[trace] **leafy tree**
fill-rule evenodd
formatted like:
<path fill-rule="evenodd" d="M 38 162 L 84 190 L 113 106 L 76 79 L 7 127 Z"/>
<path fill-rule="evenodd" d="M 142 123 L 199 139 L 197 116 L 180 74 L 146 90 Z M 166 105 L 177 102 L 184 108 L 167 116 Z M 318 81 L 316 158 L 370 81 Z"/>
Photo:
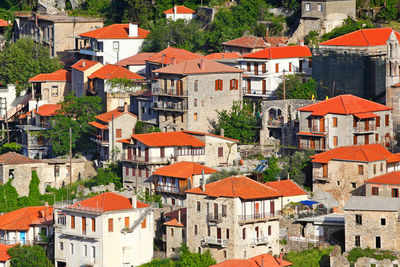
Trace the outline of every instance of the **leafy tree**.
<path fill-rule="evenodd" d="M 79 8 L 78 8 L 72 12 L 72 14 L 77 15 L 82 15 L 99 16 L 106 17 L 108 14 L 110 7 L 111 9 L 112 2 L 108 0 L 86 0 L 80 4 Z"/>
<path fill-rule="evenodd" d="M 289 178 L 293 180 L 300 185 L 307 185 L 310 183 L 310 179 L 312 174 L 312 166 L 310 156 L 316 153 L 310 149 L 309 151 L 303 151 L 301 152 L 297 151 L 291 156 L 286 157 L 282 159 L 285 163 L 283 166 L 282 175 L 283 177 L 287 177 L 289 174 Z"/>
<path fill-rule="evenodd" d="M 394 20 L 398 17 L 399 13 L 399 10 L 397 6 L 398 4 L 398 0 L 386 0 L 385 3 L 386 3 L 383 8 L 381 8 L 379 12 L 376 16 L 377 19 L 380 20 L 389 21 Z"/>
<path fill-rule="evenodd" d="M 347 18 L 342 26 L 335 28 L 330 32 L 325 34 L 321 37 L 321 42 L 341 36 L 345 34 L 349 33 L 365 28 L 373 28 L 374 26 L 370 21 L 366 20 L 358 20 L 356 21 L 350 18 Z"/>
<path fill-rule="evenodd" d="M 40 246 L 36 245 L 32 246 L 22 245 L 18 245 L 9 249 L 8 252 L 11 258 L 10 263 L 11 267 L 45 267 L 54 266 L 48 258 L 47 258 L 45 250 Z"/>
<path fill-rule="evenodd" d="M 264 175 L 264 182 L 273 181 L 275 181 L 277 177 L 281 174 L 282 171 L 278 164 L 278 158 L 277 158 L 274 156 L 273 156 L 269 158 L 268 164 L 268 168 L 265 170 Z"/>
<path fill-rule="evenodd" d="M 176 266 L 179 267 L 193 266 L 200 267 L 208 267 L 208 266 L 216 264 L 216 261 L 213 259 L 211 254 L 209 250 L 203 253 L 191 253 L 186 243 L 182 243 L 180 248 L 179 249 L 179 259 L 176 263 Z"/>
<path fill-rule="evenodd" d="M 206 183 L 210 183 L 213 182 L 218 181 L 231 176 L 235 176 L 239 174 L 239 170 L 237 169 L 229 169 L 231 170 L 222 169 L 221 171 L 211 174 L 207 180 Z"/>
<path fill-rule="evenodd" d="M 289 75 L 285 76 L 285 91 L 286 99 L 311 99 L 314 94 L 314 98 L 317 96 L 316 92 L 317 82 L 312 78 L 305 82 L 303 82 L 301 75 L 297 74 L 292 74 L 294 75 Z M 277 87 L 276 94 L 279 99 L 283 99 L 283 82 Z"/>
<path fill-rule="evenodd" d="M 312 267 L 329 267 L 330 265 L 329 256 L 332 249 L 333 248 L 319 249 L 315 248 L 313 249 L 307 250 L 299 252 L 290 252 L 286 255 L 285 259 L 292 263 L 291 267 L 301 267 L 305 266 Z"/>
<path fill-rule="evenodd" d="M 110 164 L 109 167 L 105 168 L 100 168 L 97 170 L 97 174 L 96 176 L 85 183 L 85 186 L 89 186 L 89 187 L 101 185 L 106 185 L 112 183 L 114 183 L 116 189 L 118 190 L 122 188 L 122 180 L 121 176 L 118 176 L 118 170 L 117 172 L 118 165 L 116 164 Z"/>
<path fill-rule="evenodd" d="M 311 30 L 305 37 L 305 41 L 303 42 L 307 45 L 314 45 L 318 44 L 318 39 L 319 35 L 317 31 L 313 30 Z"/>
<path fill-rule="evenodd" d="M 4 85 L 9 83 L 17 85 L 17 94 L 24 90 L 29 88 L 28 80 L 35 75 L 42 73 L 50 73 L 63 67 L 58 58 L 51 58 L 47 47 L 41 45 L 28 38 L 22 38 L 12 43 L 7 43 L 3 51 L 0 52 L 0 80 Z"/>
<path fill-rule="evenodd" d="M 138 134 L 148 133 L 157 132 L 161 132 L 161 130 L 157 127 L 152 125 L 146 124 L 147 123 L 141 121 L 137 121 L 135 125 L 135 133 Z"/>
<path fill-rule="evenodd" d="M 15 152 L 20 153 L 22 149 L 21 145 L 20 145 L 16 143 L 12 142 L 13 143 L 8 143 L 4 144 L 1 148 L 1 154 L 3 154 L 9 152 Z"/>
<path fill-rule="evenodd" d="M 32 176 L 29 187 L 29 193 L 28 197 L 30 204 L 30 206 L 39 206 L 41 203 L 40 199 L 41 195 L 39 189 L 40 180 L 39 179 L 36 171 L 32 171 Z"/>
<path fill-rule="evenodd" d="M 82 145 L 88 144 L 89 134 L 92 127 L 87 123 L 95 120 L 95 116 L 99 114 L 102 111 L 101 98 L 94 96 L 75 97 L 72 93 L 64 97 L 64 101 L 60 103 L 61 105 L 60 111 L 51 119 L 52 128 L 42 133 L 43 135 L 51 141 L 54 152 L 58 155 L 65 155 L 69 153 L 69 145 L 70 141 L 69 134 L 70 127 L 72 131 L 72 148 L 78 147 L 82 149 Z"/>
<path fill-rule="evenodd" d="M 231 110 L 227 110 L 217 111 L 218 116 L 217 120 L 216 129 L 216 134 L 220 133 L 221 129 L 224 129 L 224 135 L 227 137 L 237 139 L 242 143 L 250 143 L 255 142 L 256 136 L 256 132 L 257 118 L 252 115 L 252 108 L 251 104 L 244 102 L 235 101 L 232 106 Z"/>

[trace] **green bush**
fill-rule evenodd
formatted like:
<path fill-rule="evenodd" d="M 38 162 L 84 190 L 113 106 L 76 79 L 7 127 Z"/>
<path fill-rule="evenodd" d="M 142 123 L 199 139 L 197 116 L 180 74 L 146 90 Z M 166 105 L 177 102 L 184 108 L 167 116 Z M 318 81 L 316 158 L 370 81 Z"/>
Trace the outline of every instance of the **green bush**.
<path fill-rule="evenodd" d="M 358 258 L 365 257 L 372 258 L 377 260 L 381 260 L 388 259 L 392 261 L 398 258 L 392 252 L 385 250 L 372 249 L 368 247 L 364 249 L 360 248 L 354 248 L 350 251 L 348 256 L 347 257 L 347 258 L 350 263 L 354 263 L 356 262 Z"/>
<path fill-rule="evenodd" d="M 325 249 L 311 249 L 300 252 L 289 252 L 285 257 L 286 260 L 293 263 L 294 264 L 290 267 L 305 267 L 303 266 L 312 267 L 328 267 L 330 266 L 329 257 L 332 247 L 331 248 Z"/>

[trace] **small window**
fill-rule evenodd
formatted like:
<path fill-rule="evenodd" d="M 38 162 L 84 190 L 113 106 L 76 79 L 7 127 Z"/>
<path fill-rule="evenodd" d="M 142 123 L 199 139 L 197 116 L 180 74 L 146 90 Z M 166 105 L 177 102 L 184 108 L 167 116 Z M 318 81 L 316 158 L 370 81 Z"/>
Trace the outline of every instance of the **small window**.
<path fill-rule="evenodd" d="M 333 127 L 337 127 L 338 126 L 338 122 L 337 117 L 334 117 L 333 120 Z"/>
<path fill-rule="evenodd" d="M 389 114 L 386 114 L 385 117 L 385 126 L 389 126 Z"/>
<path fill-rule="evenodd" d="M 386 219 L 385 218 L 381 218 L 381 224 L 382 226 L 386 225 Z"/>
<path fill-rule="evenodd" d="M 229 229 L 226 229 L 226 239 L 229 239 L 230 238 L 230 234 Z"/>
<path fill-rule="evenodd" d="M 116 129 L 116 138 L 122 138 L 122 129 Z"/>
<path fill-rule="evenodd" d="M 292 72 L 292 64 L 293 63 L 289 62 L 289 72 Z"/>
<path fill-rule="evenodd" d="M 75 229 L 75 216 L 71 215 L 70 217 L 71 221 L 71 229 Z"/>
<path fill-rule="evenodd" d="M 238 90 L 238 80 L 236 79 L 231 79 L 230 82 L 230 90 Z"/>
<path fill-rule="evenodd" d="M 64 250 L 64 243 L 63 242 L 59 242 L 59 248 L 60 250 Z"/>
<path fill-rule="evenodd" d="M 118 51 L 119 49 L 119 41 L 113 41 L 113 49 L 114 51 Z"/>
<path fill-rule="evenodd" d="M 194 113 L 194 121 L 197 121 L 198 119 L 198 113 Z"/>
<path fill-rule="evenodd" d="M 246 238 L 246 228 L 243 228 L 242 233 L 242 239 L 245 240 Z"/>
<path fill-rule="evenodd" d="M 223 204 L 222 207 L 222 217 L 227 217 L 227 206 Z"/>
<path fill-rule="evenodd" d="M 197 212 L 200 212 L 201 210 L 201 205 L 200 201 L 197 201 Z"/>
<path fill-rule="evenodd" d="M 96 249 L 93 245 L 92 248 L 92 256 L 94 260 L 96 257 Z"/>
<path fill-rule="evenodd" d="M 198 233 L 198 227 L 195 223 L 194 228 L 194 235 L 197 235 Z"/>
<path fill-rule="evenodd" d="M 125 217 L 124 222 L 124 224 L 125 228 L 129 228 L 130 224 L 130 218 L 129 217 Z"/>
<path fill-rule="evenodd" d="M 194 83 L 194 92 L 198 92 L 198 80 L 195 80 Z"/>
<path fill-rule="evenodd" d="M 87 245 L 84 245 L 84 256 L 87 256 L 88 255 L 87 250 Z"/>
<path fill-rule="evenodd" d="M 10 179 L 14 179 L 14 169 L 9 169 L 9 176 L 8 174 L 9 178 Z"/>
<path fill-rule="evenodd" d="M 92 223 L 92 232 L 95 232 L 96 230 L 96 225 L 95 218 L 93 218 L 91 219 Z"/>
<path fill-rule="evenodd" d="M 174 236 L 174 229 L 172 227 L 170 232 L 172 237 Z"/>
<path fill-rule="evenodd" d="M 54 175 L 55 177 L 59 177 L 60 175 L 60 166 L 55 165 L 54 168 Z"/>
<path fill-rule="evenodd" d="M 379 142 L 379 135 L 377 132 L 375 135 L 375 141 L 378 142 Z"/>
<path fill-rule="evenodd" d="M 250 72 L 251 70 L 251 63 L 247 63 L 247 72 Z"/>
<path fill-rule="evenodd" d="M 336 148 L 338 145 L 338 136 L 333 136 L 333 144 Z"/>
<path fill-rule="evenodd" d="M 207 235 L 208 237 L 211 236 L 211 230 L 210 226 L 207 226 Z"/>
<path fill-rule="evenodd" d="M 382 248 L 381 247 L 381 237 L 380 236 L 376 236 L 375 239 L 375 247 L 378 249 Z"/>
<path fill-rule="evenodd" d="M 307 11 L 311 11 L 311 4 L 310 3 L 306 3 L 305 6 L 305 10 Z"/>
<path fill-rule="evenodd" d="M 399 190 L 396 188 L 392 188 L 392 194 L 391 192 L 392 197 L 397 198 L 399 197 Z"/>
<path fill-rule="evenodd" d="M 113 232 L 113 218 L 109 218 L 108 221 L 108 232 Z"/>
<path fill-rule="evenodd" d="M 58 95 L 58 86 L 52 86 L 51 93 L 53 97 L 57 97 Z"/>
<path fill-rule="evenodd" d="M 220 79 L 216 80 L 215 81 L 215 91 L 222 91 L 223 89 L 223 81 Z"/>
<path fill-rule="evenodd" d="M 223 147 L 218 147 L 218 157 L 223 157 Z"/>
<path fill-rule="evenodd" d="M 380 170 L 382 173 L 383 169 L 383 163 L 380 163 Z"/>
<path fill-rule="evenodd" d="M 268 227 L 268 235 L 269 237 L 272 233 L 272 228 L 270 224 Z"/>
<path fill-rule="evenodd" d="M 352 188 L 356 188 L 356 183 L 355 182 L 351 182 L 351 184 Z"/>
<path fill-rule="evenodd" d="M 377 117 L 376 118 L 376 127 L 380 127 L 380 116 L 379 116 Z"/>
<path fill-rule="evenodd" d="M 194 99 L 194 107 L 197 107 L 197 99 Z"/>
<path fill-rule="evenodd" d="M 363 165 L 358 165 L 358 173 L 359 175 L 363 175 L 364 174 L 363 169 Z"/>
<path fill-rule="evenodd" d="M 357 145 L 358 141 L 358 139 L 356 135 L 354 135 L 353 138 L 353 145 Z"/>
<path fill-rule="evenodd" d="M 279 63 L 276 63 L 275 66 L 275 72 L 278 73 L 279 73 Z"/>
<path fill-rule="evenodd" d="M 262 64 L 262 73 L 266 73 L 267 72 L 266 68 L 266 64 L 264 64 L 266 63 Z"/>
<path fill-rule="evenodd" d="M 379 194 L 379 188 L 377 187 L 372 187 L 372 195 L 374 196 L 378 196 Z"/>
<path fill-rule="evenodd" d="M 224 255 L 225 260 L 227 257 L 227 253 L 225 249 L 223 253 Z"/>
<path fill-rule="evenodd" d="M 355 245 L 356 247 L 360 247 L 361 243 L 360 241 L 360 237 L 361 236 L 357 235 L 355 237 Z"/>
<path fill-rule="evenodd" d="M 74 245 L 72 242 L 70 245 L 70 254 L 74 254 Z"/>
<path fill-rule="evenodd" d="M 357 225 L 362 225 L 362 215 L 355 215 L 356 226 Z"/>
<path fill-rule="evenodd" d="M 322 10 L 322 4 L 320 3 L 318 3 L 318 11 L 321 12 Z"/>
<path fill-rule="evenodd" d="M 337 185 L 340 186 L 341 182 L 340 184 L 340 181 L 337 181 Z"/>
<path fill-rule="evenodd" d="M 328 176 L 328 165 L 329 164 L 326 163 L 322 164 L 323 170 L 323 177 L 327 178 Z"/>

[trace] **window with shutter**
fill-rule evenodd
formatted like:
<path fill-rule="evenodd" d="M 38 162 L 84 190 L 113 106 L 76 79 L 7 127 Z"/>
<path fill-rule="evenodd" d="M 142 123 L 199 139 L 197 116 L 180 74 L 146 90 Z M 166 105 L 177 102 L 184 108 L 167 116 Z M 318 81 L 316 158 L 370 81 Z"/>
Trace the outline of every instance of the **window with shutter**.
<path fill-rule="evenodd" d="M 265 73 L 266 73 L 266 64 L 262 64 L 262 72 Z"/>
<path fill-rule="evenodd" d="M 266 93 L 266 80 L 262 80 L 262 94 L 265 95 Z"/>
<path fill-rule="evenodd" d="M 289 62 L 289 72 L 292 72 L 292 64 L 293 63 Z"/>
<path fill-rule="evenodd" d="M 160 149 L 160 158 L 164 158 L 165 156 L 165 149 L 166 148 L 162 147 Z"/>
<path fill-rule="evenodd" d="M 323 177 L 328 177 L 328 166 L 325 162 L 325 164 L 323 164 Z"/>
<path fill-rule="evenodd" d="M 357 141 L 358 138 L 355 134 L 353 137 L 353 145 L 357 145 L 358 139 Z"/>
<path fill-rule="evenodd" d="M 389 114 L 386 114 L 385 117 L 385 126 L 389 126 Z"/>
<path fill-rule="evenodd" d="M 218 80 L 215 80 L 215 91 L 218 91 L 219 90 L 218 85 L 219 87 Z"/>
<path fill-rule="evenodd" d="M 359 175 L 363 175 L 364 174 L 363 169 L 363 165 L 358 165 L 358 173 Z"/>
<path fill-rule="evenodd" d="M 109 218 L 108 221 L 108 232 L 113 232 L 113 218 Z"/>
<path fill-rule="evenodd" d="M 218 147 L 218 157 L 223 157 L 223 147 Z"/>
<path fill-rule="evenodd" d="M 125 217 L 125 228 L 129 228 L 130 222 L 129 221 L 129 217 Z"/>
<path fill-rule="evenodd" d="M 75 216 L 71 215 L 70 217 L 71 221 L 71 229 L 75 229 Z"/>
<path fill-rule="evenodd" d="M 337 117 L 334 117 L 333 120 L 333 127 L 337 127 L 338 125 L 338 121 Z"/>
<path fill-rule="evenodd" d="M 247 63 L 247 71 L 250 72 L 251 70 L 251 63 Z"/>
<path fill-rule="evenodd" d="M 275 66 L 275 72 L 278 73 L 279 71 L 279 63 L 276 63 Z"/>
<path fill-rule="evenodd" d="M 223 82 L 224 81 L 220 80 L 219 81 L 220 86 L 219 84 L 219 90 L 221 90 L 222 92 L 223 88 Z"/>
<path fill-rule="evenodd" d="M 243 228 L 242 233 L 242 239 L 245 240 L 246 238 L 246 228 Z"/>
<path fill-rule="evenodd" d="M 334 146 L 338 146 L 338 136 L 334 136 L 333 139 Z"/>
<path fill-rule="evenodd" d="M 92 223 L 92 232 L 95 232 L 96 231 L 96 227 L 95 218 L 93 218 L 91 219 Z"/>
<path fill-rule="evenodd" d="M 376 127 L 380 127 L 380 116 L 379 116 L 377 117 L 376 118 Z"/>

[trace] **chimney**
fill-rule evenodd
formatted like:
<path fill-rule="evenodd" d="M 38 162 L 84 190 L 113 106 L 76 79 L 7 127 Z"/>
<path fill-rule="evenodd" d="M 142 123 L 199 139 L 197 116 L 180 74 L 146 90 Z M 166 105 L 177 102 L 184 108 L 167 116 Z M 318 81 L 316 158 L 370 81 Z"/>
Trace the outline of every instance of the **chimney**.
<path fill-rule="evenodd" d="M 200 61 L 200 70 L 205 71 L 205 63 L 203 57 Z"/>
<path fill-rule="evenodd" d="M 173 57 L 171 59 L 171 65 L 175 65 L 176 63 L 176 59 L 177 58 Z"/>
<path fill-rule="evenodd" d="M 129 23 L 129 27 L 128 36 L 131 37 L 138 37 L 138 24 L 136 23 L 131 22 Z"/>
<path fill-rule="evenodd" d="M 85 60 L 83 60 L 82 63 L 82 67 L 85 67 Z"/>
<path fill-rule="evenodd" d="M 223 127 L 220 131 L 220 136 L 224 137 L 224 130 Z"/>
<path fill-rule="evenodd" d="M 124 112 L 127 112 L 128 110 L 128 106 L 126 101 L 124 104 Z"/>
<path fill-rule="evenodd" d="M 182 222 L 181 221 L 181 211 L 179 208 L 178 213 L 178 223 Z"/>

